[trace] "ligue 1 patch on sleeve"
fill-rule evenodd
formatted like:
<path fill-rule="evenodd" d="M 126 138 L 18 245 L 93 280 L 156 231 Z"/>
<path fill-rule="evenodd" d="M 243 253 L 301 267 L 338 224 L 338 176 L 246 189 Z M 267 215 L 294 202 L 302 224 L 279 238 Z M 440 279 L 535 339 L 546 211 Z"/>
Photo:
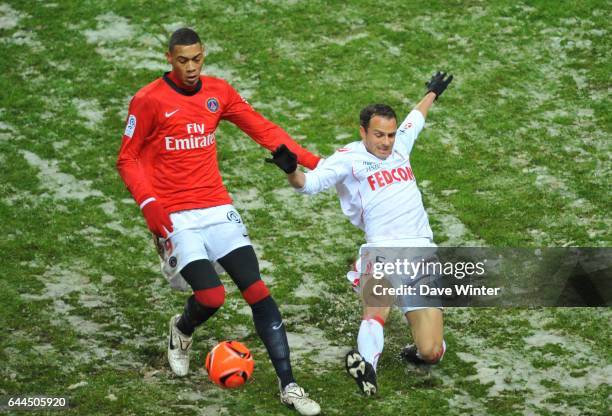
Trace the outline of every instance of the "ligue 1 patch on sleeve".
<path fill-rule="evenodd" d="M 208 99 L 206 103 L 206 106 L 210 112 L 214 113 L 218 111 L 219 107 L 219 103 L 217 99 L 214 97 L 212 97 Z"/>
<path fill-rule="evenodd" d="M 137 121 L 135 116 L 131 114 L 130 114 L 128 118 L 128 119 L 125 130 L 124 135 L 130 138 L 132 138 L 135 131 Z"/>

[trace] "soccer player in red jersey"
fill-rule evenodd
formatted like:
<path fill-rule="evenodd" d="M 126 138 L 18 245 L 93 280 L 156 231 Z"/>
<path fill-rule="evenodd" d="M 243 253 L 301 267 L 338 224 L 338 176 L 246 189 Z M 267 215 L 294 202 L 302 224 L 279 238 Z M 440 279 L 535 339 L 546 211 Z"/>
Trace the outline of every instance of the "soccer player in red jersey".
<path fill-rule="evenodd" d="M 131 101 L 117 165 L 120 175 L 141 209 L 149 228 L 157 237 L 164 274 L 174 288 L 185 288 L 189 285 L 193 293 L 187 300 L 183 313 L 172 317 L 169 324 L 168 358 L 172 370 L 179 376 L 187 375 L 189 368 L 189 355 L 194 330 L 212 316 L 224 304 L 225 290 L 212 263 L 220 264 L 233 280 L 252 309 L 255 327 L 267 350 L 279 379 L 282 403 L 293 407 L 302 415 L 319 415 L 320 407 L 295 382 L 290 364 L 288 343 L 280 312 L 268 289 L 260 276 L 258 262 L 243 222 L 222 182 L 217 161 L 216 130 L 220 120 L 228 120 L 236 125 L 262 146 L 271 151 L 284 143 L 297 157 L 297 162 L 308 168 L 315 168 L 320 159 L 301 147 L 282 129 L 259 114 L 223 79 L 200 75 L 205 58 L 204 48 L 197 33 L 185 27 L 172 33 L 166 55 L 172 70 L 139 90 Z"/>

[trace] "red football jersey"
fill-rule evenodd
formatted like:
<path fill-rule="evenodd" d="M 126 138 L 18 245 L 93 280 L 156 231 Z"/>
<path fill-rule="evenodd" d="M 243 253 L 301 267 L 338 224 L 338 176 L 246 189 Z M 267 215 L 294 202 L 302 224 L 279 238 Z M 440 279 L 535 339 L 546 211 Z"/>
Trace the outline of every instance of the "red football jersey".
<path fill-rule="evenodd" d="M 130 104 L 127 122 L 117 163 L 119 173 L 138 205 L 151 198 L 157 199 L 170 212 L 216 206 L 231 203 L 231 199 L 222 182 L 218 165 L 215 132 L 220 121 L 224 119 L 235 124 L 259 144 L 269 150 L 273 150 L 283 143 L 298 156 L 298 163 L 313 170 L 320 158 L 298 145 L 284 130 L 259 114 L 224 80 L 202 75 L 195 89 L 191 91 L 180 89 L 167 74 L 137 91 Z"/>

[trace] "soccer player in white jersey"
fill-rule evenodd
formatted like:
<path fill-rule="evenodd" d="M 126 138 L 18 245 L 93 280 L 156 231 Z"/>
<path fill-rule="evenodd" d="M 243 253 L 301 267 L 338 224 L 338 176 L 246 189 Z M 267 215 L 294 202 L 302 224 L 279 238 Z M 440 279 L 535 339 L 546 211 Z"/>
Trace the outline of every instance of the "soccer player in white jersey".
<path fill-rule="evenodd" d="M 334 186 L 337 190 L 343 212 L 348 216 L 351 222 L 365 232 L 367 242 L 361 247 L 360 256 L 367 247 L 435 247 L 433 236 L 411 166 L 409 156 L 419 133 L 423 128 L 429 108 L 448 86 L 454 77 L 438 72 L 427 83 L 427 93 L 401 124 L 398 129 L 396 115 L 392 108 L 383 104 L 370 105 L 360 112 L 360 134 L 362 140 L 348 144 L 308 173 L 297 170 L 297 157 L 284 146 L 279 146 L 268 161 L 274 163 L 286 172 L 290 184 L 301 193 L 314 194 Z M 368 396 L 377 392 L 376 366 L 384 345 L 383 328 L 391 307 L 383 306 L 370 306 L 364 301 L 364 311 L 357 339 L 358 350 L 349 352 L 346 357 L 346 368 L 350 376 L 354 378 L 362 392 Z M 402 357 L 408 361 L 417 364 L 434 364 L 442 360 L 446 347 L 443 337 L 443 317 L 441 308 L 421 307 L 401 306 L 410 326 L 414 343 L 402 349 Z M 357 273 L 348 273 L 349 280 L 358 277 L 362 271 L 357 268 Z M 355 288 L 359 283 L 353 282 Z"/>

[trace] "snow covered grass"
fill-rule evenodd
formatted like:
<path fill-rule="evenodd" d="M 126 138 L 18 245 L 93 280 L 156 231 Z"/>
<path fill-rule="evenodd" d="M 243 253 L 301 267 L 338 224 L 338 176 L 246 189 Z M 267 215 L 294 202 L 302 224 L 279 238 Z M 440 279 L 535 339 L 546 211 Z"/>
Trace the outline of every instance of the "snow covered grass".
<path fill-rule="evenodd" d="M 57 2 L 40 4 L 12 1 L 0 2 L 1 89 L 0 104 L 0 202 L 3 261 L 0 270 L 0 351 L 0 396 L 38 394 L 67 396 L 72 407 L 66 414 L 293 414 L 278 403 L 275 376 L 253 327 L 249 309 L 227 276 L 221 276 L 229 292 L 225 307 L 196 335 L 191 376 L 175 379 L 165 361 L 165 335 L 168 317 L 181 310 L 186 295 L 171 291 L 161 276 L 144 222 L 113 168 L 130 96 L 168 68 L 163 55 L 169 32 L 183 24 L 197 28 L 207 47 L 205 73 L 226 78 L 261 112 L 278 123 L 307 148 L 325 155 L 358 137 L 358 112 L 366 103 L 387 102 L 403 116 L 423 94 L 423 83 L 437 68 L 452 71 L 457 79 L 433 108 L 411 159 L 437 241 L 441 245 L 610 247 L 610 54 L 609 6 L 597 1 L 563 4 L 496 1 L 485 3 L 391 1 L 386 8 L 365 0 L 336 5 L 324 1 L 188 2 L 175 9 L 161 3 L 140 7 L 124 0 L 111 3 Z M 343 218 L 333 192 L 307 199 L 290 190 L 280 172 L 262 161 L 267 154 L 232 125 L 222 124 L 216 136 L 223 179 L 249 229 L 265 279 L 284 315 L 298 379 L 320 403 L 326 414 L 532 415 L 605 415 L 611 397 L 610 309 L 448 309 L 445 335 L 449 348 L 442 364 L 426 373 L 401 364 L 396 354 L 410 339 L 408 327 L 396 311 L 386 327 L 386 346 L 380 362 L 380 397 L 363 399 L 343 371 L 342 353 L 355 345 L 361 306 L 343 277 L 364 237 Z M 243 340 L 255 353 L 256 367 L 252 383 L 238 391 L 223 391 L 208 382 L 202 368 L 205 355 L 219 340 Z"/>

